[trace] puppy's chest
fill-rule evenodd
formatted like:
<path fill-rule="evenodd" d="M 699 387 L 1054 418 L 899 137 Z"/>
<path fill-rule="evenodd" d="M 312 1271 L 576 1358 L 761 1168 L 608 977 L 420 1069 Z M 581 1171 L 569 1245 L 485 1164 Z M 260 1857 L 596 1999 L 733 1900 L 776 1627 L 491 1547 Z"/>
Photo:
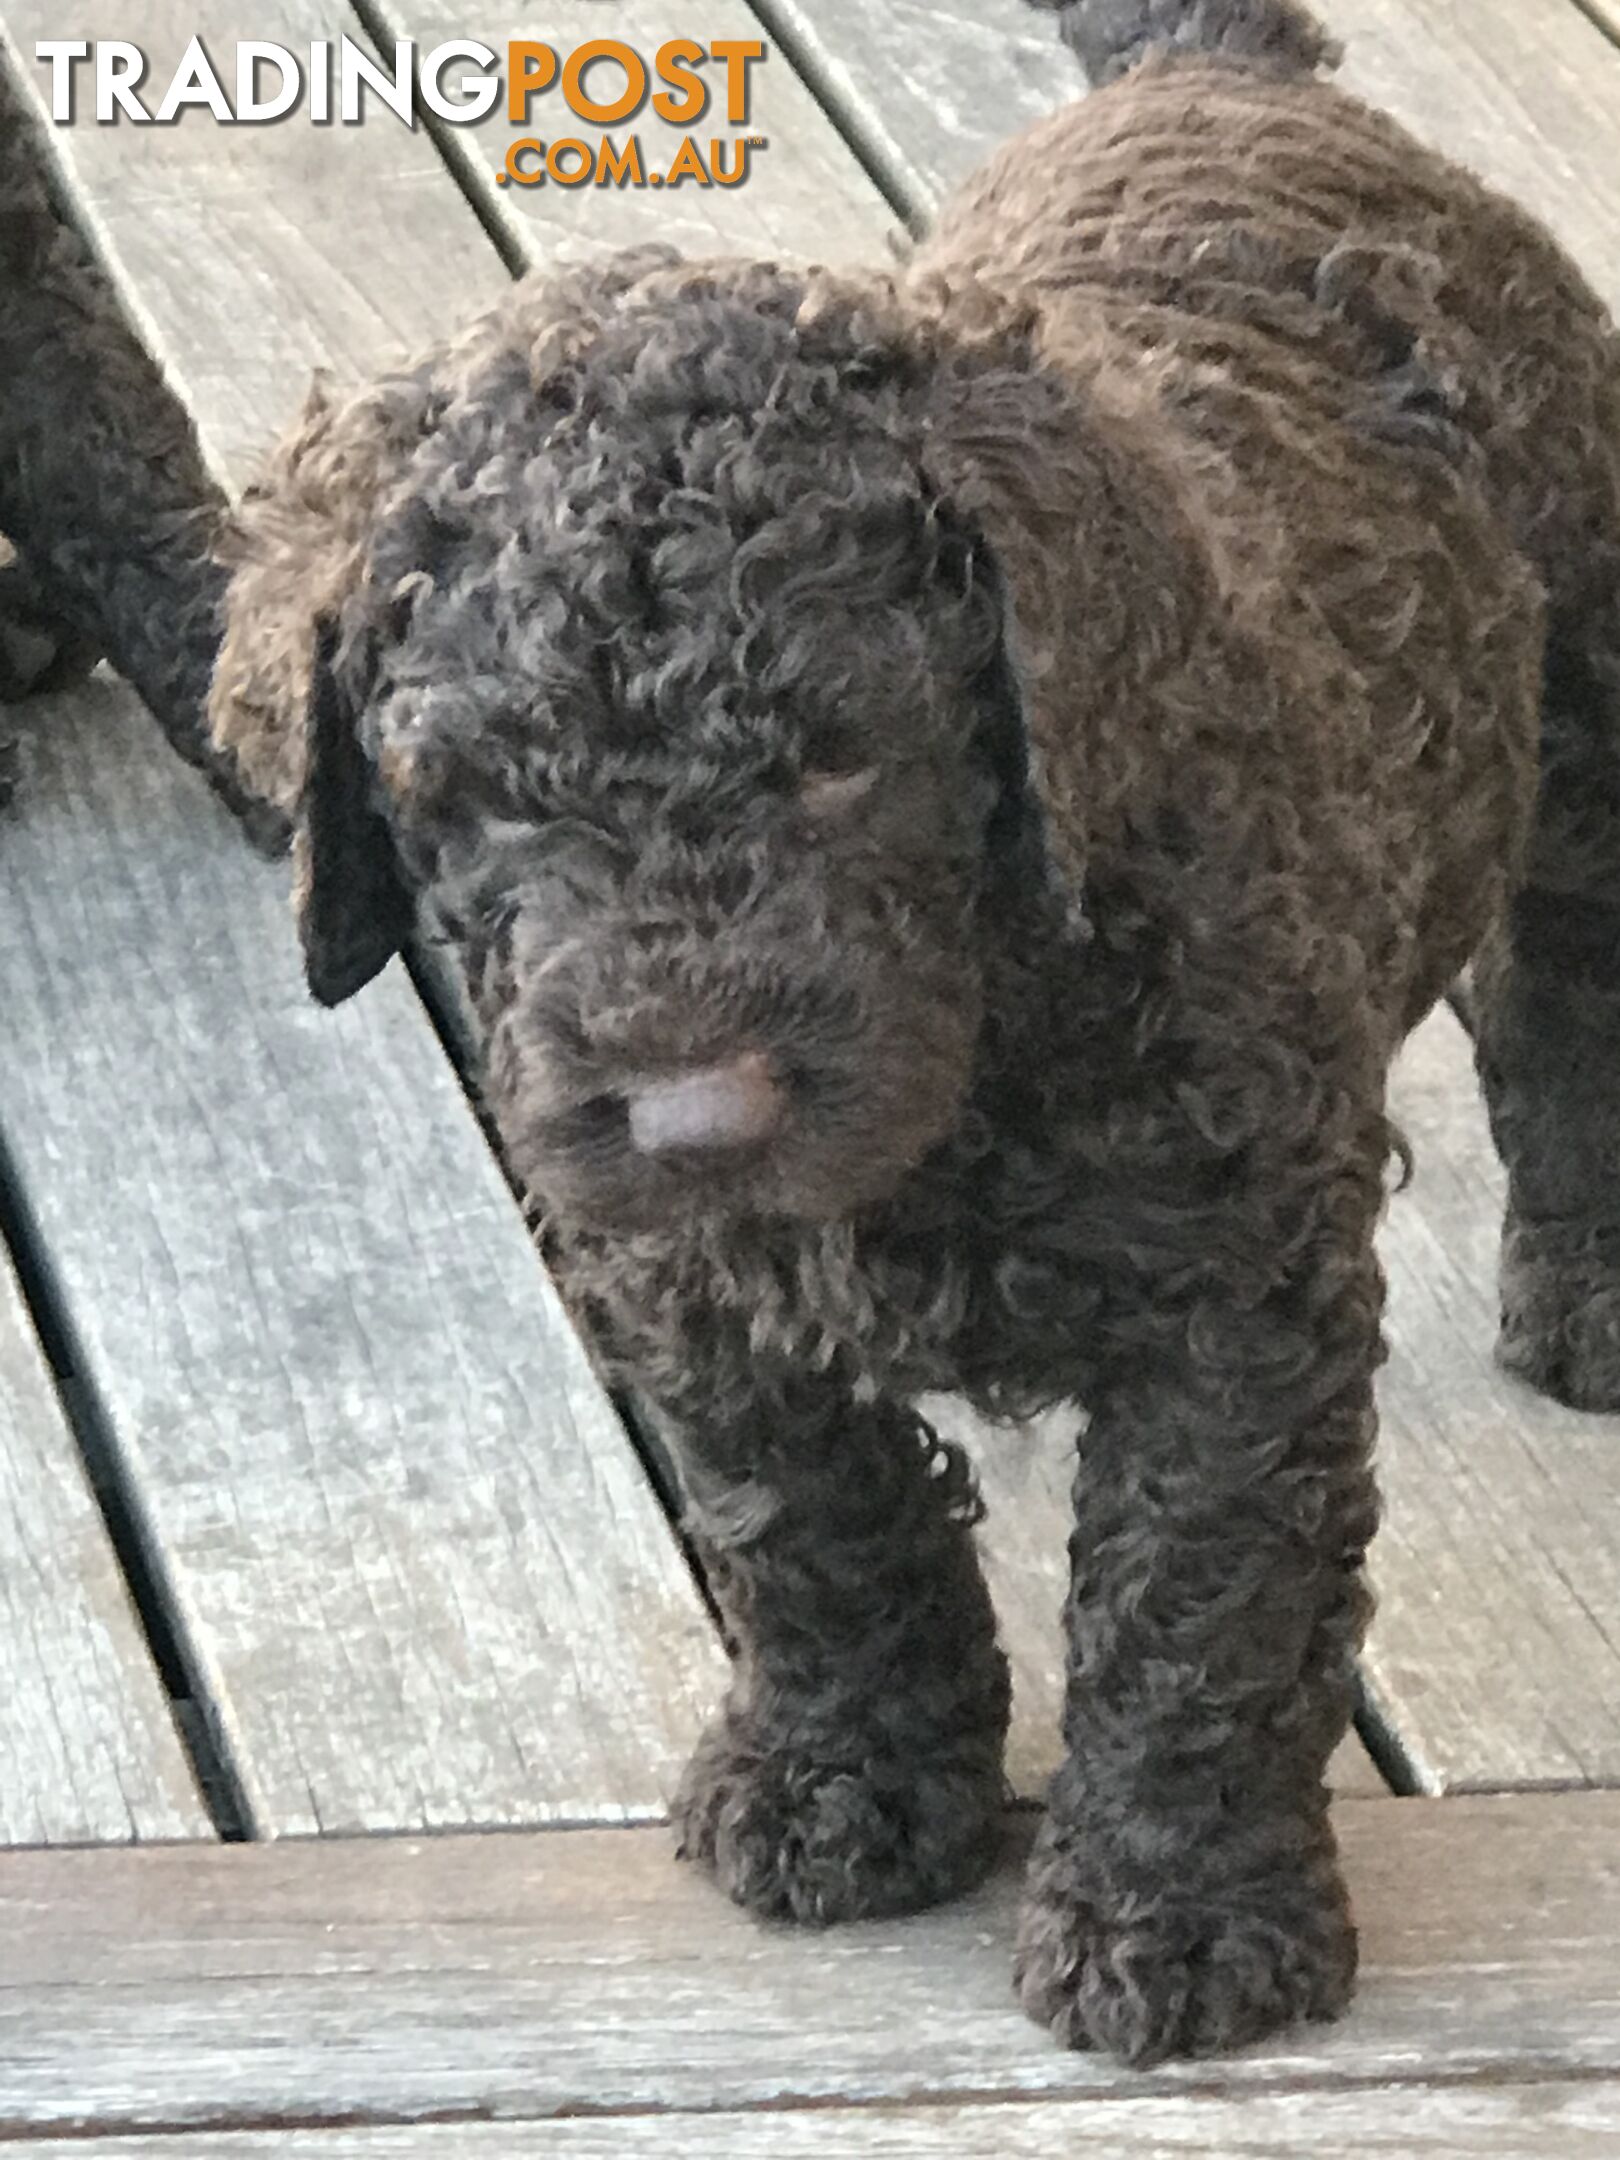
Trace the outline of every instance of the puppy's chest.
<path fill-rule="evenodd" d="M 1090 1360 L 1089 1320 L 1102 1310 L 1105 1270 L 1102 1241 L 1085 1230 L 1088 1213 L 1083 1171 L 1056 1131 L 1022 1103 L 985 1144 L 985 1126 L 971 1114 L 957 1140 L 925 1164 L 859 1242 L 862 1302 L 883 1321 L 849 1346 L 873 1386 L 895 1392 L 949 1391 L 964 1394 L 985 1409 L 1015 1412 L 1083 1394 Z"/>

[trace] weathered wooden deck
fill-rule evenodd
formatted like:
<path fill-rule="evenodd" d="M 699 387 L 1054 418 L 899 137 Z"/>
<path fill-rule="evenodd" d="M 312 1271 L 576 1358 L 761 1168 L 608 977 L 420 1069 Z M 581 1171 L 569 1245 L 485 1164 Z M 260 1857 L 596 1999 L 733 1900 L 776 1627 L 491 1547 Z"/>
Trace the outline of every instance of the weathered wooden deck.
<path fill-rule="evenodd" d="M 255 862 L 118 684 L 9 714 L 23 737 L 22 785 L 0 848 L 0 1174 L 14 1270 L 0 1269 L 0 1647 L 0 2089 L 0 2145 L 20 2155 L 356 2160 L 1114 2153 L 1593 2155 L 1620 2153 L 1620 1422 L 1557 1411 L 1490 1363 L 1498 1184 L 1458 1023 L 1442 1013 L 1413 1042 L 1396 1091 L 1419 1170 L 1387 1224 L 1395 1351 L 1386 1377 L 1381 1611 L 1365 1665 L 1365 1738 L 1339 1759 L 1342 1830 L 1365 1933 L 1365 1979 L 1351 2019 L 1228 2063 L 1136 2076 L 1058 2052 L 1010 2003 L 1007 1973 L 1015 1866 L 955 1911 L 813 1938 L 754 1927 L 673 1864 L 656 1817 L 722 1672 L 722 1652 L 651 1483 L 559 1309 L 415 986 L 399 966 L 337 1016 L 304 998 L 278 870 Z M 739 192 L 498 188 L 504 122 L 436 141 L 400 127 L 77 127 L 52 137 L 62 183 L 230 482 L 239 485 L 319 364 L 354 373 L 443 331 L 512 274 L 570 248 L 666 234 L 691 249 L 870 256 L 993 140 L 1076 86 L 1046 27 L 1011 0 L 555 0 L 540 20 L 500 0 L 143 0 L 138 37 L 164 80 L 189 38 L 470 37 L 772 37 L 749 125 L 769 141 Z M 1348 78 L 1539 210 L 1620 303 L 1620 45 L 1616 0 L 1322 0 L 1349 45 Z M 1031 1798 L 1054 1760 L 1066 1446 L 1055 1429 L 983 1437 L 990 1557 L 1019 1688 L 1011 1774 Z M 58 0 L 0 0 L 12 66 L 39 96 L 34 40 L 64 33 Z"/>

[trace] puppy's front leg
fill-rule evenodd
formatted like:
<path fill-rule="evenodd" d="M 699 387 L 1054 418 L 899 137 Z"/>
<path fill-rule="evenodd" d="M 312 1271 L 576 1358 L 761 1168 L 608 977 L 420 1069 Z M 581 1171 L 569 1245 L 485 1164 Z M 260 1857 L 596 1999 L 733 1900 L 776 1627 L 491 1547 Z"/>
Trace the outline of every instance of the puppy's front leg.
<path fill-rule="evenodd" d="M 10 702 L 70 685 L 92 670 L 101 655 L 98 645 L 58 615 L 7 542 L 0 538 L 0 702 Z"/>
<path fill-rule="evenodd" d="M 1323 1770 L 1351 1712 L 1353 1661 L 1369 1609 L 1361 1568 L 1377 1512 L 1369 1465 L 1382 1284 L 1371 1245 L 1383 1156 L 1381 1121 L 1323 1090 L 1297 1110 L 1296 1131 L 1320 1122 L 1323 1147 L 1279 1155 L 1267 1136 L 1186 1181 L 1205 1201 L 1144 1210 L 1116 1266 L 1128 1285 L 1112 1319 L 1106 1369 L 1080 1455 L 1067 1627 L 1066 1753 L 1031 1873 L 1017 1969 L 1024 2004 L 1068 2045 L 1105 2047 L 1135 2064 L 1239 2045 L 1299 2017 L 1331 2017 L 1346 2005 L 1356 1946 L 1328 1820 Z"/>
<path fill-rule="evenodd" d="M 987 1871 L 998 1851 L 1009 1683 L 972 1537 L 978 1498 L 967 1462 L 910 1411 L 889 1403 L 859 1405 L 829 1385 L 807 1382 L 787 1399 L 761 1402 L 716 1430 L 689 1420 L 670 1432 L 686 1491 L 686 1518 L 735 1649 L 735 1674 L 726 1707 L 700 1743 L 674 1811 L 683 1854 L 710 1867 L 732 1898 L 759 1913 L 821 1923 L 920 1908 L 968 1887 Z"/>

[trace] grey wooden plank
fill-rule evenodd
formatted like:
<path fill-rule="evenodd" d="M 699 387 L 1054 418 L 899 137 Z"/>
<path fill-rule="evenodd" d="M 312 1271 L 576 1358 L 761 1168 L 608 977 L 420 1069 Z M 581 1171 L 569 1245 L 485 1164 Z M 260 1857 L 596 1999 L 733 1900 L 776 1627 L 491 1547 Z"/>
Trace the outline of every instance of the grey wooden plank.
<path fill-rule="evenodd" d="M 0 1712 L 0 1845 L 51 1845 L 208 1837 L 212 1833 L 134 1611 L 5 1249 L 0 1245 Z"/>
<path fill-rule="evenodd" d="M 1388 1507 L 1373 1566 L 1381 1603 L 1365 1666 L 1375 1707 L 1397 1736 L 1422 1787 L 1433 1791 L 1535 1783 L 1620 1782 L 1620 1417 L 1588 1416 L 1542 1399 L 1494 1366 L 1495 1258 L 1504 1183 L 1473 1082 L 1470 1046 L 1454 1015 L 1442 1009 L 1412 1040 L 1394 1074 L 1390 1108 L 1416 1151 L 1415 1187 L 1392 1204 L 1383 1245 L 1391 1292 L 1391 1360 L 1383 1382 L 1383 1479 Z"/>
<path fill-rule="evenodd" d="M 84 1378 L 98 1391 L 203 1681 L 217 1704 L 260 1830 L 279 1832 L 620 1818 L 657 1811 L 718 1681 L 719 1651 L 665 1521 L 557 1303 L 452 1074 L 401 979 L 328 1016 L 307 1001 L 285 919 L 284 870 L 251 860 L 197 778 L 163 755 L 148 721 L 120 686 L 98 681 L 78 695 L 18 712 L 23 774 L 0 854 L 0 992 L 9 1030 L 3 1119 L 20 1183 L 75 1321 Z"/>
<path fill-rule="evenodd" d="M 1426 140 L 1466 164 L 1542 218 L 1572 253 L 1611 308 L 1620 305 L 1620 163 L 1614 152 L 1620 133 L 1620 58 L 1597 25 L 1563 0 L 1354 0 L 1327 0 L 1320 12 L 1346 44 L 1345 83 L 1360 94 L 1394 113 Z"/>
<path fill-rule="evenodd" d="M 1007 1776 L 1014 1792 L 1024 1799 L 1040 1798 L 1060 1760 L 1064 1667 L 1061 1615 L 1068 1579 L 1067 1549 L 1079 1414 L 1061 1410 L 1025 1424 L 990 1424 L 950 1397 L 929 1397 L 922 1406 L 940 1434 L 964 1447 L 976 1465 L 987 1512 L 978 1541 L 1013 1679 L 1013 1705 L 1006 1760 Z"/>
<path fill-rule="evenodd" d="M 1059 44 L 1051 16 L 1036 15 L 1024 0 L 892 0 L 877 9 L 860 0 L 752 0 L 754 13 L 780 42 L 851 135 L 897 208 L 913 221 L 924 221 L 946 192 L 1006 137 L 1081 89 L 1079 71 Z"/>
<path fill-rule="evenodd" d="M 1620 128 L 1620 66 L 1600 27 L 1569 0 L 1310 0 L 1317 13 L 1346 43 L 1343 81 L 1545 217 L 1611 302 L 1620 296 L 1620 163 L 1612 153 Z M 1043 21 L 1020 0 L 895 0 L 876 10 L 858 0 L 754 0 L 755 12 L 794 52 L 912 217 L 925 215 L 996 141 L 1081 88 L 1081 77 Z M 1581 0 L 1581 5 L 1615 15 L 1615 0 Z"/>
<path fill-rule="evenodd" d="M 0 859 L 9 898 L 0 943 L 14 1073 L 0 1109 L 204 1687 L 215 1701 L 257 1828 L 268 1833 L 616 1818 L 657 1812 L 720 1680 L 721 1654 L 674 1541 L 549 1285 L 407 977 L 397 967 L 340 1016 L 318 1014 L 299 981 L 283 870 L 253 864 L 189 778 L 156 755 L 143 719 L 104 685 L 70 707 L 25 716 L 25 772 Z M 76 203 L 229 481 L 301 403 L 312 361 L 355 374 L 446 330 L 505 286 L 507 273 L 425 137 L 396 124 L 222 128 L 196 114 L 172 127 L 70 128 L 53 138 Z M 159 81 L 198 31 L 217 55 L 248 34 L 296 46 L 357 26 L 339 0 L 153 0 L 140 40 Z M 59 27 L 50 0 L 2 0 L 0 19 L 20 49 Z"/>
<path fill-rule="evenodd" d="M 882 2160 L 1068 2160 L 1080 2152 L 1106 2160 L 1161 2160 L 1175 2153 L 1253 2160 L 1345 2160 L 1346 2155 L 1445 2155 L 1447 2160 L 1611 2160 L 1620 2145 L 1620 2081 L 1605 2079 L 1483 2088 L 1410 2086 L 1227 2098 L 1203 2092 L 1174 2098 L 828 2107 L 721 2114 L 616 2116 L 609 2120 L 393 2125 L 220 2134 L 209 2138 L 209 2160 L 480 2160 L 846 2160 L 854 2153 Z M 114 2136 L 89 2147 L 98 2160 L 174 2160 L 176 2145 L 169 2137 Z M 8 2148 L 16 2160 L 84 2160 L 83 2142 L 27 2139 Z"/>
<path fill-rule="evenodd" d="M 692 253 L 868 261 L 880 250 L 893 218 L 785 56 L 770 48 L 751 72 L 748 121 L 734 125 L 725 118 L 724 70 L 711 60 L 704 72 L 712 88 L 709 109 L 692 127 L 675 127 L 649 108 L 615 127 L 599 128 L 571 117 L 555 88 L 534 100 L 531 126 L 511 127 L 503 103 L 484 123 L 446 130 L 448 146 L 517 255 L 530 264 L 659 239 Z M 424 53 L 447 39 L 472 37 L 500 49 L 511 38 L 540 36 L 562 57 L 589 40 L 610 39 L 626 43 L 649 63 L 671 38 L 758 41 L 762 30 L 744 0 L 709 0 L 698 18 L 672 0 L 553 0 L 540 21 L 509 0 L 493 9 L 482 0 L 369 0 L 373 17 L 393 36 L 412 36 Z M 583 140 L 640 138 L 647 173 L 667 171 L 683 136 L 694 140 L 708 161 L 710 143 L 764 138 L 741 185 L 731 188 L 684 181 L 666 187 L 523 187 L 495 181 L 510 142 L 534 134 Z M 625 81 L 622 71 L 607 65 L 587 81 L 592 96 L 607 100 Z"/>
<path fill-rule="evenodd" d="M 470 2115 L 488 2118 L 860 2102 L 1302 2090 L 1401 2080 L 1452 2083 L 1619 2075 L 1620 1794 L 1343 1802 L 1336 1811 L 1365 1941 L 1362 1987 L 1350 2018 L 1223 2061 L 1138 2073 L 1061 2049 L 1022 2017 L 1008 1986 L 1018 1870 L 1009 1864 L 977 1895 L 936 1914 L 819 1932 L 757 1926 L 670 1858 L 664 1831 L 604 1831 L 13 1855 L 0 1857 L 0 1938 L 7 1942 L 7 1984 L 0 1991 L 0 2138 L 80 2128 L 198 2130 Z"/>

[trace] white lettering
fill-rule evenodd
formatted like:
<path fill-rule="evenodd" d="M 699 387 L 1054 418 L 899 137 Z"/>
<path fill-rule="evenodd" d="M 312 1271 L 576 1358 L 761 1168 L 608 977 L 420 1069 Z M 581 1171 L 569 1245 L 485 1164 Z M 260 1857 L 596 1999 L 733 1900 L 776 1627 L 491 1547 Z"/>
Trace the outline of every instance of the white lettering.
<path fill-rule="evenodd" d="M 146 72 L 146 58 L 136 45 L 122 40 L 101 40 L 95 44 L 96 117 L 99 124 L 114 123 L 119 110 L 132 121 L 147 122 L 152 118 L 135 93 Z"/>
<path fill-rule="evenodd" d="M 396 40 L 392 76 L 345 34 L 340 43 L 340 117 L 344 124 L 357 125 L 362 119 L 362 90 L 369 87 L 405 123 L 414 128 L 412 73 L 414 40 Z"/>
<path fill-rule="evenodd" d="M 499 79 L 485 72 L 462 74 L 453 87 L 454 95 L 446 91 L 442 79 L 444 68 L 453 59 L 471 59 L 481 72 L 494 68 L 497 56 L 490 47 L 471 40 L 454 40 L 436 47 L 423 62 L 418 91 L 429 112 L 453 124 L 471 124 L 487 116 L 502 93 Z"/>
<path fill-rule="evenodd" d="M 184 106 L 206 105 L 217 121 L 229 122 L 233 117 L 229 100 L 198 36 L 193 36 L 162 100 L 156 117 L 161 124 L 173 121 Z"/>
<path fill-rule="evenodd" d="M 63 124 L 70 122 L 72 117 L 72 70 L 74 63 L 89 57 L 90 41 L 82 39 L 57 39 L 37 42 L 35 48 L 35 60 L 51 65 L 51 116 L 54 123 Z"/>
<path fill-rule="evenodd" d="M 236 119 L 245 123 L 265 123 L 279 119 L 295 108 L 301 88 L 298 61 L 285 47 L 262 41 L 245 41 L 237 47 L 236 86 Z M 261 65 L 275 69 L 279 78 L 279 87 L 266 96 L 260 96 L 259 73 Z"/>

